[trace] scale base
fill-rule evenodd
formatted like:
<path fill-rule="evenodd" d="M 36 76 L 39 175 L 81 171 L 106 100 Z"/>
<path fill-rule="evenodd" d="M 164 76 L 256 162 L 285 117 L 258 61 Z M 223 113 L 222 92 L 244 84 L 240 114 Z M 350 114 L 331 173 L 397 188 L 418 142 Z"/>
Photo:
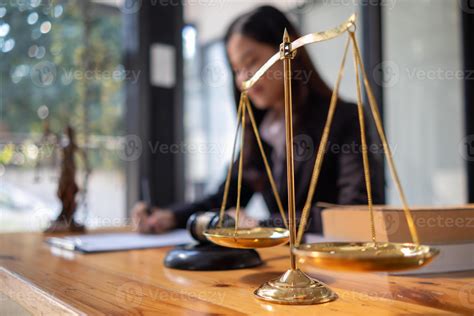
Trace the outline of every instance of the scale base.
<path fill-rule="evenodd" d="M 325 303 L 335 300 L 337 296 L 332 290 L 323 283 L 309 277 L 300 270 L 299 269 L 293 270 L 293 269 L 288 270 L 280 277 L 267 282 L 260 286 L 253 294 L 258 298 L 273 303 L 292 305 L 305 305 Z"/>

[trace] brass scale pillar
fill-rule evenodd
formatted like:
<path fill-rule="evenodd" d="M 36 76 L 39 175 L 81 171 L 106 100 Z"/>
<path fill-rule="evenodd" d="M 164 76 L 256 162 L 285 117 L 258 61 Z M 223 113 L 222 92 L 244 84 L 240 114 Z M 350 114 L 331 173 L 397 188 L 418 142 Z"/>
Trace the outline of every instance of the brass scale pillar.
<path fill-rule="evenodd" d="M 296 225 L 294 181 L 293 138 L 292 107 L 291 80 L 291 59 L 295 58 L 296 50 L 292 53 L 291 42 L 286 28 L 283 37 L 283 41 L 280 48 L 280 57 L 283 61 L 284 67 L 284 96 L 287 164 L 288 208 L 288 224 L 290 232 L 289 248 L 290 252 L 291 267 L 280 277 L 265 283 L 257 289 L 254 293 L 258 298 L 268 301 L 283 304 L 289 304 L 294 305 L 323 303 L 333 300 L 338 297 L 331 289 L 324 284 L 307 276 L 307 275 L 297 268 L 297 264 L 295 256 L 292 251 L 296 241 Z"/>

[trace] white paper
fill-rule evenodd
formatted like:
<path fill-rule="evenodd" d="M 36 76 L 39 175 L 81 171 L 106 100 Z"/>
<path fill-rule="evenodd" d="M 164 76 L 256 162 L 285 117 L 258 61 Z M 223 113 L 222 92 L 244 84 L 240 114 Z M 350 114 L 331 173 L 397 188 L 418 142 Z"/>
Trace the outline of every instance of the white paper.
<path fill-rule="evenodd" d="M 188 230 L 181 229 L 166 233 L 157 235 L 141 234 L 133 232 L 127 233 L 87 234 L 89 235 L 71 236 L 63 238 L 74 242 L 77 250 L 87 252 L 99 252 L 125 250 L 153 248 L 178 245 L 193 242 L 193 239 L 187 231 Z"/>

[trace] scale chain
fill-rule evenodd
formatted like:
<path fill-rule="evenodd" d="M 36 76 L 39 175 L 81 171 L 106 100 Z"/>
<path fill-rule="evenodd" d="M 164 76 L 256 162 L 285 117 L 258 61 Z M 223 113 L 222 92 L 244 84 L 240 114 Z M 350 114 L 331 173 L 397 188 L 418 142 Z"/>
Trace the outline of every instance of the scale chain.
<path fill-rule="evenodd" d="M 379 136 L 383 144 L 384 150 L 386 154 L 389 167 L 393 180 L 394 181 L 402 203 L 404 212 L 407 222 L 413 243 L 419 245 L 419 240 L 417 230 L 405 195 L 393 160 L 393 155 L 385 134 L 382 121 L 378 110 L 378 106 L 367 78 L 367 76 L 364 65 L 362 61 L 358 44 L 355 37 L 353 41 L 357 59 L 362 71 L 364 84 L 368 97 L 369 103 Z"/>
<path fill-rule="evenodd" d="M 331 99 L 327 117 L 315 162 L 307 198 L 302 213 L 298 230 L 298 234 L 295 245 L 298 246 L 301 242 L 308 219 L 316 186 L 317 184 L 327 144 L 329 134 L 333 118 L 337 105 L 338 93 L 341 80 L 344 72 L 344 68 L 350 41 L 349 37 L 346 42 L 343 56 L 336 82 Z"/>
<path fill-rule="evenodd" d="M 241 124 L 242 122 L 241 135 L 240 151 L 239 160 L 238 173 L 237 186 L 237 200 L 236 204 L 235 223 L 235 229 L 234 233 L 237 233 L 238 228 L 239 224 L 240 206 L 241 195 L 243 164 L 243 158 L 244 154 L 243 151 L 244 147 L 245 129 L 245 124 L 246 108 L 244 103 L 242 109 L 242 113 Z"/>
<path fill-rule="evenodd" d="M 370 174 L 369 159 L 367 149 L 367 141 L 365 124 L 364 113 L 364 108 L 362 103 L 361 88 L 359 69 L 360 65 L 356 55 L 355 45 L 353 45 L 354 66 L 356 79 L 357 101 L 358 115 L 359 119 L 361 140 L 362 147 L 363 165 L 367 194 L 367 198 L 370 217 L 371 233 L 372 240 L 376 245 L 376 236 L 374 215 L 371 182 Z M 355 40 L 355 35 L 354 31 L 349 31 L 349 34 L 353 44 Z"/>
<path fill-rule="evenodd" d="M 277 203 L 277 205 L 285 227 L 288 228 L 288 225 L 286 217 L 279 194 L 278 193 L 276 184 L 272 174 L 271 169 L 269 165 L 268 160 L 264 151 L 262 143 L 253 113 L 248 97 L 245 97 L 244 104 L 246 104 L 247 110 L 254 133 L 264 162 L 265 167 L 271 186 L 274 195 Z"/>
<path fill-rule="evenodd" d="M 241 120 L 241 113 L 243 105 L 242 100 L 242 96 L 238 106 L 237 115 L 237 122 L 236 130 L 233 143 L 231 158 L 230 164 L 229 165 L 225 183 L 224 188 L 224 193 L 222 202 L 220 210 L 219 218 L 218 227 L 222 227 L 222 223 L 224 218 L 224 214 L 227 202 L 230 184 L 230 181 L 232 170 L 235 155 L 235 151 Z"/>

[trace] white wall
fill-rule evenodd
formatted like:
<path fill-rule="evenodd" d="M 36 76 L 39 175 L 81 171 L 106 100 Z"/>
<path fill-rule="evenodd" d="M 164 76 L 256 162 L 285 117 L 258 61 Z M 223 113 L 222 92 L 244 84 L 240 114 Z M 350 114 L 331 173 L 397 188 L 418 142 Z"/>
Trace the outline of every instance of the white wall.
<path fill-rule="evenodd" d="M 284 11 L 304 2 L 303 0 L 216 0 L 201 0 L 191 1 L 185 1 L 184 12 L 184 18 L 186 23 L 191 23 L 195 24 L 198 30 L 200 43 L 204 43 L 221 38 L 230 23 L 241 14 L 251 10 L 256 7 L 263 5 L 272 5 Z"/>
<path fill-rule="evenodd" d="M 302 34 L 317 32 L 327 30 L 336 27 L 354 13 L 359 16 L 359 8 L 350 1 L 337 1 L 333 4 L 322 1 L 308 7 L 303 18 Z M 336 39 L 310 45 L 307 49 L 318 71 L 324 80 L 332 89 L 335 84 L 340 66 L 347 37 L 345 35 Z M 340 88 L 340 95 L 344 100 L 349 101 L 356 102 L 355 73 L 352 55 L 352 50 L 350 49 L 347 57 L 344 75 Z M 358 38 L 360 38 L 360 26 L 356 32 Z"/>
<path fill-rule="evenodd" d="M 465 203 L 467 194 L 464 163 L 458 148 L 463 132 L 463 80 L 452 76 L 462 72 L 462 52 L 460 10 L 457 1 L 433 0 L 416 1 L 398 0 L 392 10 L 388 10 L 385 15 L 385 52 L 387 63 L 387 70 L 391 75 L 391 80 L 387 81 L 385 105 L 385 117 L 388 136 L 395 150 L 395 161 L 399 168 L 400 176 L 410 202 L 416 204 L 446 204 Z M 398 198 L 392 184 L 388 192 L 389 201 L 398 202 Z"/>

